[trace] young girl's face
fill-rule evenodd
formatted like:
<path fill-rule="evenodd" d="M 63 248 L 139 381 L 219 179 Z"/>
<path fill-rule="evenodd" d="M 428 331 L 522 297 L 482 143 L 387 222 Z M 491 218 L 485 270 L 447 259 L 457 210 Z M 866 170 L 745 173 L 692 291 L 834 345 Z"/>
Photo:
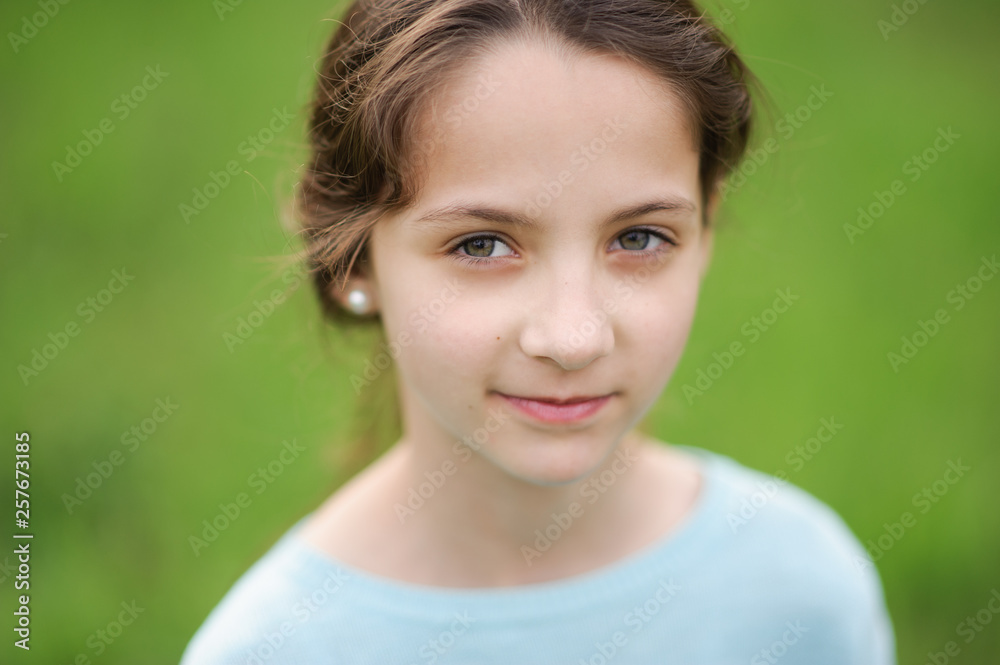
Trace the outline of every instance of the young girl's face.
<path fill-rule="evenodd" d="M 398 365 L 405 438 L 433 455 L 457 456 L 539 485 L 557 484 L 579 479 L 595 469 L 656 401 L 676 366 L 691 327 L 701 276 L 709 259 L 710 235 L 703 226 L 697 153 L 689 121 L 677 97 L 644 70 L 617 57 L 588 55 L 568 62 L 540 46 L 510 46 L 477 64 L 435 99 L 437 118 L 426 115 L 415 143 L 422 156 L 420 195 L 413 206 L 379 220 L 371 235 L 369 282 Z M 600 397 L 575 406 L 552 406 L 543 402 Z M 476 453 L 453 446 L 463 439 Z"/>

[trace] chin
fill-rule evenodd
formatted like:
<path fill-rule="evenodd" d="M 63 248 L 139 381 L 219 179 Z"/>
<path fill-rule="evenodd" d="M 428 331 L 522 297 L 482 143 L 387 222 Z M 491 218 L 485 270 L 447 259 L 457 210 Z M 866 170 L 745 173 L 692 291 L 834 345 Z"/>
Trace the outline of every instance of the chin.
<path fill-rule="evenodd" d="M 606 440 L 599 443 L 592 440 L 568 439 L 559 441 L 541 441 L 518 452 L 519 454 L 493 459 L 495 463 L 511 475 L 525 482 L 542 486 L 560 486 L 584 480 L 598 468 L 613 446 Z"/>

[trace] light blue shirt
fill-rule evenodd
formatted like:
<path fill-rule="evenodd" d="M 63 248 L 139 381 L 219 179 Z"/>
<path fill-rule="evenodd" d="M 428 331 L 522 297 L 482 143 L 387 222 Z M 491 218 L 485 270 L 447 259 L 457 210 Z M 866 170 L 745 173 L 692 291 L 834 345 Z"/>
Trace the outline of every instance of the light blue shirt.
<path fill-rule="evenodd" d="M 855 536 L 833 510 L 795 485 L 743 466 L 728 457 L 690 446 L 677 446 L 698 456 L 705 482 L 692 513 L 664 539 L 617 562 L 588 573 L 546 583 L 491 589 L 448 589 L 406 584 L 343 565 L 296 536 L 306 515 L 239 579 L 201 626 L 185 650 L 181 665 L 286 665 L 290 664 L 371 665 L 488 665 L 736 665 L 895 665 L 895 641 L 878 574 Z"/>

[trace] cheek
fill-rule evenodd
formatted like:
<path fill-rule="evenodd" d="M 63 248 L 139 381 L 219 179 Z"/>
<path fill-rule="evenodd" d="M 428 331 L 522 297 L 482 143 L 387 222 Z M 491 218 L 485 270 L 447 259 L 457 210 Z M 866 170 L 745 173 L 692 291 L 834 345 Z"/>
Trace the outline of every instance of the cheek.
<path fill-rule="evenodd" d="M 646 366 L 657 370 L 650 378 L 664 384 L 682 356 L 693 322 L 698 298 L 698 279 L 673 280 L 666 274 L 662 280 L 656 280 L 639 288 L 627 312 L 628 320 L 623 324 L 632 359 L 639 367 Z"/>
<path fill-rule="evenodd" d="M 411 304 L 393 307 L 391 315 L 387 312 L 384 321 L 387 335 L 399 342 L 397 364 L 403 378 L 419 392 L 436 400 L 472 404 L 497 365 L 494 360 L 499 350 L 497 322 L 474 311 L 472 294 L 459 283 L 436 290 L 407 294 Z"/>

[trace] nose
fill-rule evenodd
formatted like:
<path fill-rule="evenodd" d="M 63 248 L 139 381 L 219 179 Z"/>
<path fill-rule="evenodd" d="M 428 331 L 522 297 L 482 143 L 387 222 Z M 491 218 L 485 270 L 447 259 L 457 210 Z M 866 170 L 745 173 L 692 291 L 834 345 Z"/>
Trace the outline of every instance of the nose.
<path fill-rule="evenodd" d="M 531 305 L 526 312 L 526 322 L 522 329 L 519 340 L 522 351 L 528 356 L 547 360 L 566 370 L 580 370 L 599 358 L 610 354 L 614 346 L 612 315 L 601 306 L 604 301 L 596 279 L 584 275 L 578 270 L 571 274 L 547 281 L 550 286 L 543 287 L 530 300 Z"/>

